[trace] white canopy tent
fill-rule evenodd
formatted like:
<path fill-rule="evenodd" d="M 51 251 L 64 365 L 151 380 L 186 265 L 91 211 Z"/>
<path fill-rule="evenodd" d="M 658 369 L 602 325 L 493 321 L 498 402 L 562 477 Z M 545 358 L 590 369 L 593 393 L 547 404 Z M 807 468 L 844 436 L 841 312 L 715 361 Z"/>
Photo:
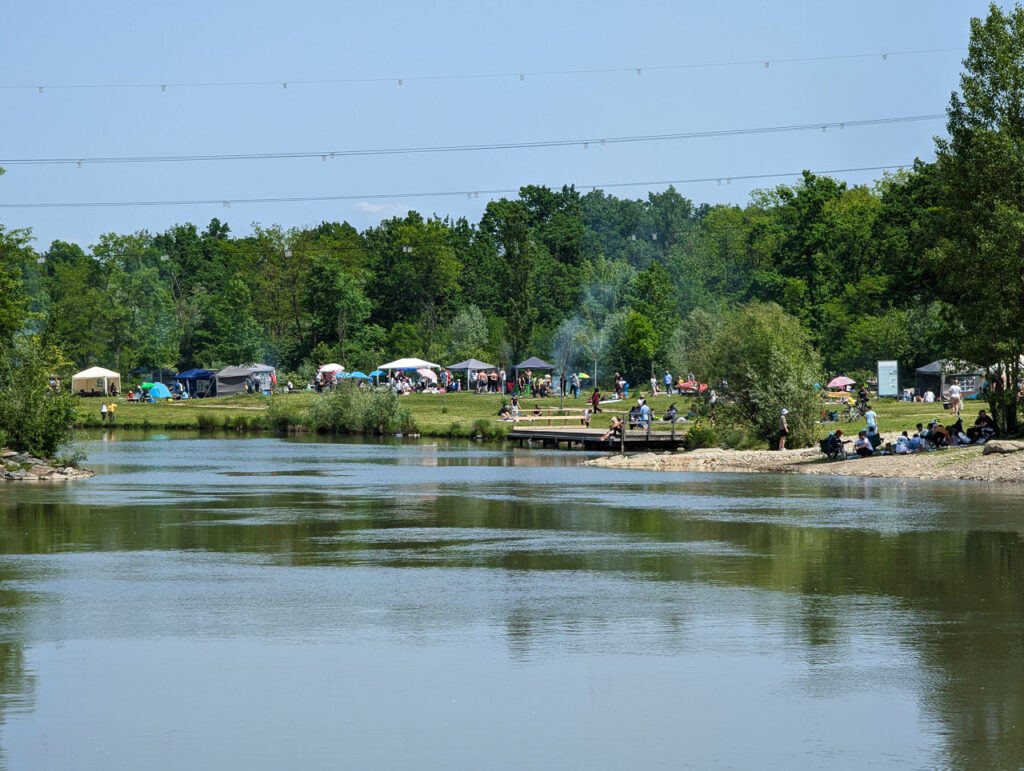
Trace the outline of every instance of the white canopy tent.
<path fill-rule="evenodd" d="M 121 389 L 121 381 L 119 373 L 100 367 L 93 367 L 82 371 L 72 376 L 71 387 L 73 394 L 82 392 L 89 394 L 104 395 L 108 393 L 112 384 L 120 393 Z"/>
<path fill-rule="evenodd" d="M 379 365 L 378 369 L 387 371 L 392 370 L 417 370 L 422 368 L 435 369 L 440 369 L 439 365 L 417 358 L 402 358 L 380 366 Z"/>

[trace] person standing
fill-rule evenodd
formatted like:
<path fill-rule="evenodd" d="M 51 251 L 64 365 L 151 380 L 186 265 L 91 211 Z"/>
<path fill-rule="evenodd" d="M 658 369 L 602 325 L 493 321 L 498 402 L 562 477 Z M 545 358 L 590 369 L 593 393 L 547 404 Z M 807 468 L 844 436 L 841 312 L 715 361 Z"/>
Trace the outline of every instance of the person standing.
<path fill-rule="evenodd" d="M 962 408 L 962 390 L 957 379 L 954 380 L 948 391 L 948 395 L 950 403 L 950 410 L 953 415 L 959 416 Z"/>
<path fill-rule="evenodd" d="M 108 410 L 107 403 L 103 402 L 100 409 L 101 421 L 102 423 L 106 423 L 107 421 Z"/>
<path fill-rule="evenodd" d="M 594 413 L 601 412 L 599 406 L 601 399 L 599 389 L 596 385 L 592 395 L 590 398 L 590 402 Z"/>
<path fill-rule="evenodd" d="M 781 410 L 780 421 L 780 436 L 778 450 L 781 451 L 785 449 L 786 438 L 789 434 L 787 418 L 788 413 L 788 409 L 784 408 Z"/>
<path fill-rule="evenodd" d="M 873 429 L 876 433 L 878 431 L 877 420 L 877 415 L 869 403 L 865 403 L 865 417 L 867 428 L 870 433 Z"/>
<path fill-rule="evenodd" d="M 578 374 L 578 373 L 573 373 L 571 380 L 571 388 L 573 395 L 573 399 L 579 399 L 580 380 Z"/>
<path fill-rule="evenodd" d="M 663 378 L 664 386 L 664 390 L 666 395 L 670 395 L 672 392 L 672 376 L 669 371 L 665 371 Z"/>
<path fill-rule="evenodd" d="M 107 407 L 107 415 L 109 424 L 115 424 L 115 412 L 117 406 L 115 402 L 111 402 Z"/>

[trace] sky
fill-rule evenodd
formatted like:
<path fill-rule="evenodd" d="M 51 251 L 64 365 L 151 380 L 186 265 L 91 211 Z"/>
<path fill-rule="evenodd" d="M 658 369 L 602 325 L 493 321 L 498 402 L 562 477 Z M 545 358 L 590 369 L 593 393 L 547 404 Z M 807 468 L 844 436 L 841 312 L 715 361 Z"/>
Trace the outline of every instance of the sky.
<path fill-rule="evenodd" d="M 225 220 L 235 236 L 249 234 L 253 224 L 303 227 L 343 220 L 362 230 L 409 211 L 478 221 L 488 200 L 513 196 L 525 184 L 597 188 L 621 198 L 643 199 L 672 185 L 693 202 L 746 204 L 753 190 L 794 182 L 802 169 L 824 172 L 853 184 L 871 184 L 883 171 L 934 158 L 934 137 L 945 133 L 944 113 L 963 66 L 971 17 L 984 17 L 989 4 L 978 0 L 734 2 L 537 2 L 291 2 L 188 0 L 172 3 L 42 1 L 7 4 L 0 27 L 0 168 L 0 226 L 31 229 L 39 252 L 58 239 L 90 247 L 103 233 L 161 232 L 179 223 Z"/>

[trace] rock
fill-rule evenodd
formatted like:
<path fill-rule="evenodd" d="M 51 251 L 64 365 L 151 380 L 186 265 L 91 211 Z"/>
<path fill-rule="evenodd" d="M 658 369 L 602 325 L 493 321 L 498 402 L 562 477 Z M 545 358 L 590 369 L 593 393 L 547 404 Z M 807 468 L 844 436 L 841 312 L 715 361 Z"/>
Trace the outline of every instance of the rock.
<path fill-rule="evenodd" d="M 23 469 L 20 468 L 13 471 L 7 471 L 3 473 L 3 478 L 10 480 L 24 480 L 27 476 L 27 472 Z"/>
<path fill-rule="evenodd" d="M 986 443 L 983 450 L 983 455 L 997 454 L 1009 454 L 1024 450 L 1024 442 L 1005 440 L 993 440 Z"/>
<path fill-rule="evenodd" d="M 28 471 L 28 474 L 38 477 L 43 477 L 48 476 L 54 473 L 55 469 L 52 467 L 44 465 L 32 465 Z"/>
<path fill-rule="evenodd" d="M 0 458 L 5 460 L 17 454 L 16 452 L 7 448 L 3 448 L 0 452 Z"/>

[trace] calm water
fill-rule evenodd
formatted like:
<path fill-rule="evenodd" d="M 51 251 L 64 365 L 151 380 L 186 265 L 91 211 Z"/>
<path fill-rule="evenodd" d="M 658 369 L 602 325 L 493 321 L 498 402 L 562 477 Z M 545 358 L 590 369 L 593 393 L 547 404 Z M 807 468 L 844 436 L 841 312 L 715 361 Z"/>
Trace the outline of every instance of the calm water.
<path fill-rule="evenodd" d="M 58 486 L 0 487 L 0 765 L 13 769 L 351 769 L 1017 768 L 1024 758 L 1024 493 L 976 485 L 738 475 L 652 474 L 579 468 L 582 455 L 431 442 L 379 443 L 143 436 L 127 433 L 89 444 L 96 479 Z"/>

